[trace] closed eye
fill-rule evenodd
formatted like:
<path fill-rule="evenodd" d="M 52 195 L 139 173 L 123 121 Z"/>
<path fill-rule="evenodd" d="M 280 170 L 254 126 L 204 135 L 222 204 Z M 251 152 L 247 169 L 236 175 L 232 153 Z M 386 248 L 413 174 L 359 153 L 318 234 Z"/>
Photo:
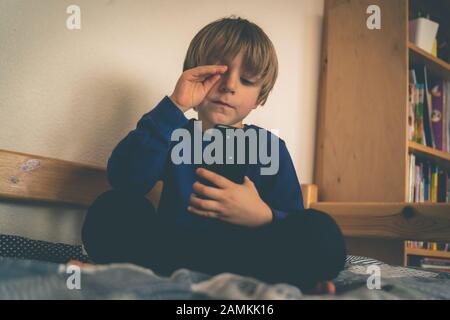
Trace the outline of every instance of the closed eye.
<path fill-rule="evenodd" d="M 241 78 L 241 82 L 245 85 L 253 85 L 254 83 L 244 78 Z"/>

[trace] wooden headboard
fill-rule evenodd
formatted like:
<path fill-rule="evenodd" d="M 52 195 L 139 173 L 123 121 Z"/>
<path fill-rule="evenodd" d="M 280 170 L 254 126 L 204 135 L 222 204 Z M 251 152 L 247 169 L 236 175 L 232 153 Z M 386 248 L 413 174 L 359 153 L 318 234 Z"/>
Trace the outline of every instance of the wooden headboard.
<path fill-rule="evenodd" d="M 70 204 L 82 207 L 87 207 L 103 192 L 110 189 L 105 168 L 62 160 L 4 150 L 0 150 L 0 199 L 12 199 L 22 201 L 33 201 Z M 310 184 L 301 184 L 304 201 L 304 205 L 308 208 L 313 202 L 317 201 L 317 186 Z M 163 184 L 160 180 L 146 196 L 156 208 L 158 206 Z"/>
<path fill-rule="evenodd" d="M 337 222 L 346 237 L 405 240 L 412 239 L 428 241 L 439 241 L 450 242 L 450 214 L 448 204 L 436 203 L 341 203 L 317 202 L 318 196 L 317 186 L 312 184 L 301 184 L 305 208 L 313 208 L 330 214 Z M 4 150 L 0 150 L 0 199 L 11 199 L 23 201 L 33 201 L 71 204 L 83 207 L 89 206 L 99 194 L 109 189 L 105 168 L 45 157 Z M 147 197 L 157 208 L 162 187 L 162 182 L 158 182 L 152 190 L 148 193 Z"/>

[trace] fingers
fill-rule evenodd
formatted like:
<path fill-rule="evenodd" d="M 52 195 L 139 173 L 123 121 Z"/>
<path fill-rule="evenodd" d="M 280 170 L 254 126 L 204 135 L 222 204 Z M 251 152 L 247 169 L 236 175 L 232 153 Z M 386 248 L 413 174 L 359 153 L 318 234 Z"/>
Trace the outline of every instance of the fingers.
<path fill-rule="evenodd" d="M 223 197 L 223 190 L 216 188 L 207 186 L 197 181 L 193 184 L 193 190 L 197 193 L 206 197 L 210 198 L 214 200 L 221 200 Z"/>
<path fill-rule="evenodd" d="M 185 71 L 185 76 L 188 81 L 198 82 L 209 81 L 209 83 L 214 82 L 218 80 L 220 75 L 226 72 L 228 67 L 225 65 L 204 65 L 206 66 L 201 66 Z"/>
<path fill-rule="evenodd" d="M 196 208 L 191 206 L 188 206 L 188 211 L 189 211 L 195 214 L 206 217 L 213 218 L 219 218 L 219 214 L 215 212 L 202 210 Z"/>
<path fill-rule="evenodd" d="M 209 78 L 203 83 L 206 91 L 208 92 L 220 78 L 222 76 L 219 74 L 215 74 L 215 75 Z"/>
<path fill-rule="evenodd" d="M 222 206 L 218 201 L 206 199 L 199 198 L 196 194 L 191 194 L 190 199 L 191 203 L 195 208 L 204 210 L 208 211 L 221 212 Z"/>
<path fill-rule="evenodd" d="M 234 183 L 233 182 L 222 176 L 213 172 L 203 168 L 196 169 L 196 173 L 201 177 L 211 182 L 220 188 L 224 189 L 232 185 Z"/>
<path fill-rule="evenodd" d="M 217 74 L 221 74 L 225 73 L 228 67 L 229 66 L 223 65 L 203 65 L 205 66 L 201 66 L 191 69 L 190 71 L 193 77 L 206 77 L 211 76 Z"/>
<path fill-rule="evenodd" d="M 192 206 L 188 206 L 188 211 L 195 214 L 206 217 L 219 219 L 222 217 L 221 213 L 212 211 L 199 209 Z"/>
<path fill-rule="evenodd" d="M 248 186 L 254 185 L 253 181 L 247 176 L 246 177 L 245 175 L 243 184 L 246 185 L 250 185 Z"/>

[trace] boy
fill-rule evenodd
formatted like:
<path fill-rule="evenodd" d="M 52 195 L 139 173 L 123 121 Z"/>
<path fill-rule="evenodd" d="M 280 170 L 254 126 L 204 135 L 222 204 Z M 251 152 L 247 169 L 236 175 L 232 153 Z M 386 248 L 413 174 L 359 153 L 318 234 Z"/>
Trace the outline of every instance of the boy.
<path fill-rule="evenodd" d="M 198 127 L 195 120 L 188 120 L 183 114 L 193 107 L 197 111 L 203 133 L 220 124 L 248 131 L 262 128 L 242 123 L 246 116 L 259 105 L 264 105 L 277 77 L 278 67 L 275 50 L 269 38 L 258 26 L 242 18 L 225 18 L 206 25 L 192 40 L 187 53 L 182 73 L 170 97 L 166 97 L 152 110 L 143 116 L 136 126 L 115 148 L 108 162 L 108 177 L 113 189 L 101 195 L 88 210 L 83 228 L 83 243 L 89 255 L 96 262 L 126 261 L 146 266 L 166 275 L 177 268 L 184 267 L 212 274 L 231 272 L 259 278 L 268 282 L 288 282 L 307 290 L 320 282 L 334 278 L 343 267 L 345 260 L 345 245 L 339 229 L 332 219 L 325 214 L 311 209 L 304 210 L 301 190 L 291 158 L 283 140 L 279 139 L 279 148 L 275 151 L 279 161 L 278 172 L 273 175 L 260 175 L 260 165 L 248 167 L 243 183 L 236 183 L 218 174 L 191 164 L 175 164 L 172 157 L 172 135 L 176 129 L 184 128 L 193 133 Z M 157 212 L 144 197 L 158 180 L 163 180 L 164 186 Z M 269 132 L 267 138 L 268 145 L 278 138 Z M 201 183 L 200 178 L 212 184 Z"/>

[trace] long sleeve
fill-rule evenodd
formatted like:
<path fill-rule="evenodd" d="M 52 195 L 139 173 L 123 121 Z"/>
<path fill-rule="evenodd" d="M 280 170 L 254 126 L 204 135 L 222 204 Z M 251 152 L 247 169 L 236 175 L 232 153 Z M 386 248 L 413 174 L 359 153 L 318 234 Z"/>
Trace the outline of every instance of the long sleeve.
<path fill-rule="evenodd" d="M 267 203 L 271 207 L 273 215 L 273 221 L 286 218 L 290 214 L 293 212 L 297 212 L 304 209 L 303 202 L 303 197 L 299 181 L 292 160 L 285 143 L 282 139 L 280 139 L 279 152 L 279 169 L 278 174 L 274 175 L 274 181 L 272 181 L 270 191 L 268 194 Z"/>
<path fill-rule="evenodd" d="M 183 127 L 188 121 L 183 112 L 173 104 L 169 97 L 165 96 L 157 106 L 149 112 L 142 116 L 137 125 L 136 129 L 130 132 L 114 149 L 108 161 L 107 170 L 109 183 L 113 188 L 122 189 L 144 195 L 154 186 L 157 181 L 161 179 L 165 168 L 171 141 L 171 134 L 175 129 Z"/>

